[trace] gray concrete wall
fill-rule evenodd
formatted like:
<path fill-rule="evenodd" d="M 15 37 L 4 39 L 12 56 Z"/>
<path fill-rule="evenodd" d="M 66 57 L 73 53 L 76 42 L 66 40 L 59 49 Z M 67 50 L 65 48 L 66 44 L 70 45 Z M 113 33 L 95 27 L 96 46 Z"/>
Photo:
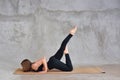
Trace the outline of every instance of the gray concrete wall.
<path fill-rule="evenodd" d="M 54 54 L 59 47 L 62 41 L 67 35 L 72 27 L 72 26 L 76 25 L 78 26 L 78 30 L 76 34 L 71 40 L 68 45 L 69 50 L 73 63 L 75 66 L 82 65 L 86 65 L 91 64 L 89 65 L 108 64 L 119 64 L 120 62 L 120 29 L 120 0 L 0 0 L 0 64 L 4 66 L 0 66 L 2 68 L 6 66 L 13 68 L 20 67 L 19 63 L 20 63 L 22 59 L 27 58 L 31 59 L 33 61 L 43 56 L 49 57 Z"/>

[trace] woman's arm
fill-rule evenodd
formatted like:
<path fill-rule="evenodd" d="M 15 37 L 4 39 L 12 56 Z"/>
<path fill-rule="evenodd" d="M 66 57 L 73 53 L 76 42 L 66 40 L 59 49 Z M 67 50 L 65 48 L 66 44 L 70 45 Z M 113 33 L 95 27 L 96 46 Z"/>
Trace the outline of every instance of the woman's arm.
<path fill-rule="evenodd" d="M 43 61 L 43 71 L 47 72 L 48 68 L 46 58 L 44 56 Z"/>
<path fill-rule="evenodd" d="M 38 67 L 43 64 L 43 71 L 38 72 L 41 73 L 46 73 L 48 68 L 47 66 L 47 62 L 45 57 L 43 57 L 43 58 L 38 60 L 33 64 L 32 65 L 32 69 L 36 71 L 37 69 L 38 71 Z"/>
<path fill-rule="evenodd" d="M 41 74 L 42 73 L 46 73 L 48 69 L 47 64 L 46 58 L 44 57 L 42 61 L 43 67 L 42 71 L 43 69 L 43 71 L 38 72 Z"/>

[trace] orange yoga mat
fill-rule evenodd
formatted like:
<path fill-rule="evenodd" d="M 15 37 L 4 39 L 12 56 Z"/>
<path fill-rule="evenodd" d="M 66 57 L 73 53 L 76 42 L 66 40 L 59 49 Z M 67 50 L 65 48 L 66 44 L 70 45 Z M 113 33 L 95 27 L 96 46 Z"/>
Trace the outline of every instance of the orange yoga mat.
<path fill-rule="evenodd" d="M 69 72 L 60 71 L 55 69 L 51 70 L 44 74 L 92 74 L 105 73 L 100 67 L 77 67 L 79 68 L 74 68 L 73 71 Z M 41 74 L 38 72 L 23 72 L 22 69 L 19 68 L 15 70 L 14 74 L 24 75 L 25 74 L 32 75 L 37 74 Z"/>

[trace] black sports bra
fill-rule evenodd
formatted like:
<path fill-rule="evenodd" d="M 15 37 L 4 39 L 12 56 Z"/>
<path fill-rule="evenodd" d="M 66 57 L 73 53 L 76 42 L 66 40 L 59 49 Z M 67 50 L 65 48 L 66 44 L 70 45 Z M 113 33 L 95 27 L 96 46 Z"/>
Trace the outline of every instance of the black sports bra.
<path fill-rule="evenodd" d="M 42 68 L 43 68 L 43 64 L 39 66 L 37 71 L 36 69 L 35 72 L 43 71 Z"/>

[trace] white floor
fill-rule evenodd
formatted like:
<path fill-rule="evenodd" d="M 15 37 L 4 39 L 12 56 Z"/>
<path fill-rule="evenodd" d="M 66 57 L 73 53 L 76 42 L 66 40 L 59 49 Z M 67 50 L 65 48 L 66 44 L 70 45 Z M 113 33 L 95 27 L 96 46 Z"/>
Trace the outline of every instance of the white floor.
<path fill-rule="evenodd" d="M 13 74 L 13 73 L 15 69 L 11 69 L 11 71 L 9 67 L 11 66 L 4 67 L 4 69 L 0 70 L 0 75 L 1 73 L 0 78 L 0 80 L 120 80 L 120 64 L 114 64 L 110 65 L 103 65 L 99 66 L 107 73 L 101 74 L 66 74 L 62 75 L 64 74 L 58 74 L 60 75 L 56 74 L 52 75 L 54 74 L 47 74 L 33 75 L 17 75 Z"/>

